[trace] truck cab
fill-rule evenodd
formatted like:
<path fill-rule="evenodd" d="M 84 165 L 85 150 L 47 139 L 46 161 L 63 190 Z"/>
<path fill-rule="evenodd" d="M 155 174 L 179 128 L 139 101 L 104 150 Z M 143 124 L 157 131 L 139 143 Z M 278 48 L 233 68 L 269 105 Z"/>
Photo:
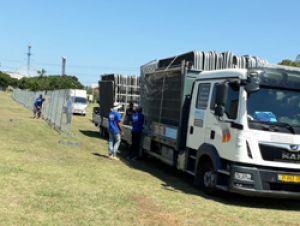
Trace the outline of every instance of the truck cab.
<path fill-rule="evenodd" d="M 191 95 L 186 144 L 187 151 L 182 153 L 178 158 L 180 168 L 195 176 L 195 181 L 204 191 L 211 193 L 218 189 L 244 194 L 283 197 L 300 197 L 300 70 L 277 66 L 266 66 L 262 68 L 246 69 L 230 69 L 214 71 L 201 72 L 201 76 L 194 81 Z"/>

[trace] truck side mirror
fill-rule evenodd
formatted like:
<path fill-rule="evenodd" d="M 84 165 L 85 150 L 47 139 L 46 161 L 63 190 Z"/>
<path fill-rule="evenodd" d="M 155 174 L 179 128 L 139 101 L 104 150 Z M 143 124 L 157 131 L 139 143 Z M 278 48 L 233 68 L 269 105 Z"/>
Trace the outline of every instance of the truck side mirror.
<path fill-rule="evenodd" d="M 248 77 L 246 81 L 245 89 L 247 93 L 250 93 L 258 91 L 260 87 L 259 86 L 259 82 L 260 84 L 258 73 L 254 72 L 252 72 L 252 74 L 251 72 L 249 76 L 248 74 Z"/>
<path fill-rule="evenodd" d="M 228 83 L 221 83 L 223 84 L 218 84 L 217 83 L 216 88 L 215 105 L 216 103 L 215 111 L 215 115 L 221 117 L 224 115 L 225 111 L 225 107 L 227 99 L 228 91 L 229 87 Z"/>

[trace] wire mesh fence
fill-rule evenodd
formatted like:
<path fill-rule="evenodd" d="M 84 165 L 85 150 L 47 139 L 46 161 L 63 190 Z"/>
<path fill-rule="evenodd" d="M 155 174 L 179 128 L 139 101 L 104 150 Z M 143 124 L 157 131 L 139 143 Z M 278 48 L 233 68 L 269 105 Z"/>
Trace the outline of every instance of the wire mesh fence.
<path fill-rule="evenodd" d="M 62 132 L 71 132 L 72 116 L 72 99 L 70 95 L 70 90 L 65 90 L 43 91 L 33 92 L 31 91 L 18 89 L 14 89 L 12 94 L 12 98 L 16 101 L 21 104 L 25 107 L 34 111 L 34 102 L 41 94 L 45 100 L 43 103 L 41 113 L 41 117 L 49 123 L 53 127 L 58 130 Z"/>

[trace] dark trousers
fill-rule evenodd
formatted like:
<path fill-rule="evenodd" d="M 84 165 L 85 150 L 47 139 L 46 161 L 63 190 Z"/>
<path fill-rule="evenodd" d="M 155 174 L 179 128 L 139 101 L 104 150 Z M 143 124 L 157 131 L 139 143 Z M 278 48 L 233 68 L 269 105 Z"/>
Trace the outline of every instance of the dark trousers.
<path fill-rule="evenodd" d="M 141 132 L 132 132 L 132 145 L 130 151 L 129 156 L 133 158 L 135 157 L 139 157 L 140 144 L 141 138 Z"/>

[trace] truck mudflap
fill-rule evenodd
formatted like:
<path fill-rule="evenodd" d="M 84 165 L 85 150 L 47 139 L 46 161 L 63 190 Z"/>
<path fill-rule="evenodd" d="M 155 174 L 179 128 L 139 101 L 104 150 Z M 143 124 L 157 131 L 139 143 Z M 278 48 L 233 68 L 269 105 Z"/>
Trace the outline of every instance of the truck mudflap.
<path fill-rule="evenodd" d="M 228 191 L 245 195 L 252 196 L 272 197 L 277 198 L 295 198 L 300 199 L 300 170 L 284 170 L 254 167 L 255 166 L 245 166 L 232 164 L 231 166 L 229 183 L 228 187 Z"/>
<path fill-rule="evenodd" d="M 93 112 L 92 117 L 92 122 L 93 122 L 95 126 L 99 126 L 101 122 L 100 116 L 98 112 Z"/>

